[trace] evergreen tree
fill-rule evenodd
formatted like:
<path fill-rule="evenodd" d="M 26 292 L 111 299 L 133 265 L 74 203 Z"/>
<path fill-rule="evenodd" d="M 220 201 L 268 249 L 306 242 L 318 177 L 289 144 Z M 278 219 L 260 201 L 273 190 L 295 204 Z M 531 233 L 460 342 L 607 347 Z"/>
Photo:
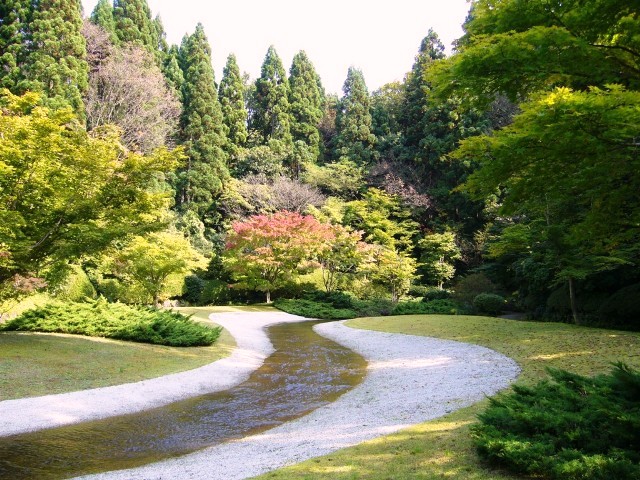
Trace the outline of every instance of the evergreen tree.
<path fill-rule="evenodd" d="M 40 0 L 31 22 L 32 44 L 28 60 L 28 88 L 43 93 L 49 105 L 55 108 L 68 105 L 78 114 L 82 114 L 84 108 L 82 97 L 88 86 L 88 65 L 86 61 L 86 41 L 81 32 L 83 23 L 81 13 L 81 4 L 79 0 Z"/>
<path fill-rule="evenodd" d="M 156 50 L 156 56 L 163 61 L 169 49 L 168 44 L 166 40 L 166 33 L 160 16 L 158 14 L 153 21 L 152 25 L 154 34 L 153 38 Z"/>
<path fill-rule="evenodd" d="M 290 108 L 292 119 L 291 130 L 294 141 L 301 141 L 308 146 L 311 153 L 315 159 L 319 158 L 321 141 L 319 129 L 319 124 L 324 114 L 323 106 L 324 102 L 324 92 L 318 75 L 313 65 L 303 50 L 294 56 L 290 72 L 289 82 L 290 88 Z"/>
<path fill-rule="evenodd" d="M 91 22 L 103 28 L 108 34 L 110 40 L 114 45 L 119 43 L 119 39 L 116 33 L 116 24 L 114 16 L 114 8 L 111 0 L 99 0 L 94 9 L 90 17 Z"/>
<path fill-rule="evenodd" d="M 261 76 L 256 81 L 252 104 L 251 121 L 250 127 L 260 136 L 261 140 L 265 143 L 272 139 L 281 141 L 286 144 L 291 144 L 292 140 L 290 129 L 289 84 L 284 67 L 274 47 L 270 46 L 261 69 Z"/>
<path fill-rule="evenodd" d="M 116 34 L 121 42 L 125 42 L 134 43 L 143 46 L 155 55 L 158 49 L 158 25 L 152 20 L 150 8 L 145 0 L 115 0 L 114 4 L 113 15 L 115 20 Z"/>
<path fill-rule="evenodd" d="M 184 82 L 184 75 L 180 65 L 180 53 L 179 49 L 176 45 L 172 45 L 168 50 L 163 63 L 162 71 L 168 85 L 173 89 L 180 101 L 182 101 L 182 89 Z"/>
<path fill-rule="evenodd" d="M 428 117 L 425 113 L 431 89 L 431 85 L 426 77 L 429 67 L 436 61 L 444 58 L 444 46 L 435 32 L 431 28 L 427 35 L 422 41 L 412 69 L 405 82 L 405 100 L 399 120 L 402 126 L 405 139 L 405 145 L 415 150 L 419 145 L 424 135 L 425 123 Z"/>
<path fill-rule="evenodd" d="M 405 81 L 404 101 L 399 118 L 404 139 L 404 158 L 418 172 L 434 207 L 427 214 L 437 223 L 443 221 L 467 235 L 479 227 L 484 218 L 479 214 L 483 206 L 476 202 L 471 202 L 466 194 L 453 190 L 465 179 L 472 169 L 472 164 L 452 160 L 448 155 L 457 147 L 461 139 L 482 133 L 487 126 L 486 118 L 474 109 L 463 109 L 458 98 L 453 95 L 445 99 L 432 95 L 432 87 L 429 77 L 432 68 L 436 67 L 444 58 L 444 46 L 434 30 L 430 30 L 422 42 L 412 70 Z"/>
<path fill-rule="evenodd" d="M 245 89 L 235 55 L 229 55 L 223 72 L 223 76 L 219 88 L 219 97 L 222 108 L 223 119 L 228 139 L 228 151 L 234 157 L 239 147 L 243 147 L 246 143 L 248 134 L 246 125 L 248 113 L 245 107 L 244 94 Z"/>
<path fill-rule="evenodd" d="M 213 202 L 223 189 L 223 183 L 229 176 L 226 164 L 226 156 L 223 148 L 226 142 L 221 109 L 216 90 L 214 74 L 211 62 L 211 50 L 202 25 L 198 24 L 194 33 L 183 42 L 181 56 L 184 70 L 183 99 L 183 113 L 181 121 L 181 137 L 188 158 L 186 168 L 179 174 L 178 195 L 178 203 L 179 207 L 196 211 L 201 218 L 212 227 L 212 220 L 209 216 Z"/>
<path fill-rule="evenodd" d="M 362 72 L 354 67 L 350 67 L 343 88 L 344 95 L 340 102 L 339 108 L 336 119 L 337 136 L 336 141 L 336 152 L 338 157 L 354 161 L 361 164 L 370 162 L 373 158 L 373 147 L 375 143 L 375 136 L 371 133 L 372 119 L 370 111 L 370 100 L 369 95 Z"/>
<path fill-rule="evenodd" d="M 18 85 L 24 77 L 24 64 L 27 56 L 28 24 L 32 11 L 31 2 L 27 0 L 2 0 L 0 4 L 0 88 L 8 88 L 18 94 Z"/>

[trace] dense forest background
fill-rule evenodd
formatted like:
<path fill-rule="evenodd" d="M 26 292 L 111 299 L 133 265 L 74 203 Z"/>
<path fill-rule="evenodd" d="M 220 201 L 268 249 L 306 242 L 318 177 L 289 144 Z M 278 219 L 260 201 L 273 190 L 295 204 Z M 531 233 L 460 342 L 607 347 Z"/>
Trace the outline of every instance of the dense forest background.
<path fill-rule="evenodd" d="M 160 17 L 153 17 L 145 0 L 101 0 L 85 20 L 78 0 L 4 0 L 0 2 L 0 85 L 2 92 L 0 130 L 0 278 L 4 299 L 39 291 L 72 300 L 101 295 L 116 302 L 145 303 L 179 297 L 192 303 L 221 303 L 259 300 L 258 290 L 294 298 L 312 290 L 343 291 L 360 298 L 390 297 L 394 304 L 404 295 L 471 309 L 478 294 L 505 298 L 504 308 L 524 312 L 531 318 L 634 328 L 640 327 L 640 132 L 640 27 L 638 2 L 616 0 L 564 1 L 474 0 L 454 54 L 447 58 L 437 34 L 429 29 L 404 80 L 370 93 L 360 70 L 349 68 L 341 97 L 327 94 L 310 58 L 301 50 L 287 72 L 274 46 L 269 46 L 257 80 L 242 74 L 237 60 L 232 54 L 218 83 L 211 64 L 211 49 L 201 24 L 178 45 L 167 45 Z M 266 278 L 247 268 L 251 238 L 241 232 L 271 229 L 282 238 L 292 220 L 281 212 L 311 216 L 332 230 L 298 230 L 300 238 L 330 241 L 330 252 L 294 240 L 283 249 L 300 254 L 283 275 Z"/>

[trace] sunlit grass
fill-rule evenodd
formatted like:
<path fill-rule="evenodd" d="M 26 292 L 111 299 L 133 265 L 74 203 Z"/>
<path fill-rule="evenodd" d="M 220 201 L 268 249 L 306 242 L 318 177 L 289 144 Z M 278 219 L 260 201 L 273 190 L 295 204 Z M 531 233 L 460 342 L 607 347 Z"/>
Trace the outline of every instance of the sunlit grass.
<path fill-rule="evenodd" d="M 612 362 L 621 361 L 640 369 L 640 334 L 587 328 L 563 324 L 524 322 L 485 317 L 463 316 L 417 315 L 412 316 L 367 318 L 351 320 L 347 323 L 352 327 L 449 339 L 487 346 L 516 360 L 523 369 L 519 382 L 532 384 L 546 377 L 546 367 L 562 368 L 585 375 L 593 375 L 610 371 Z M 258 477 L 264 479 L 354 480 L 359 479 L 384 480 L 428 480 L 435 479 L 470 480 L 508 480 L 516 477 L 488 468 L 479 461 L 468 430 L 486 405 L 485 401 L 435 420 L 383 437 L 373 440 Z"/>
<path fill-rule="evenodd" d="M 224 329 L 217 342 L 213 346 L 179 348 L 69 335 L 6 332 L 0 333 L 0 401 L 4 400 L 87 389 L 137 381 L 199 367 L 229 355 L 235 345 L 235 340 Z M 194 319 L 206 320 L 212 309 L 200 308 L 192 312 L 184 309 L 185 314 L 194 314 Z"/>

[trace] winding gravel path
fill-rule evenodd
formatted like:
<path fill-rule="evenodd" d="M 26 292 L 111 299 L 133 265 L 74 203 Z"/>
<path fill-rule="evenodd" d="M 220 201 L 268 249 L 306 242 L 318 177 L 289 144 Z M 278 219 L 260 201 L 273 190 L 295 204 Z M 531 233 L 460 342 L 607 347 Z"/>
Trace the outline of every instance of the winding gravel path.
<path fill-rule="evenodd" d="M 330 405 L 322 407 L 303 417 L 260 434 L 212 447 L 184 456 L 133 469 L 82 477 L 86 479 L 190 479 L 225 480 L 242 479 L 328 453 L 432 419 L 476 402 L 508 386 L 518 376 L 519 368 L 512 359 L 484 347 L 431 338 L 352 329 L 339 322 L 315 325 L 317 332 L 356 351 L 368 361 L 367 376 L 363 382 Z M 263 328 L 276 323 L 301 321 L 299 317 L 279 312 L 213 314 L 211 319 L 229 330 L 236 339 L 237 347 L 231 356 L 200 368 L 141 382 L 64 394 L 0 402 L 0 436 L 36 430 L 142 410 L 200 394 L 227 389 L 245 380 L 273 350 Z"/>
<path fill-rule="evenodd" d="M 244 381 L 273 352 L 273 348 L 264 330 L 266 326 L 277 323 L 301 321 L 305 318 L 280 312 L 262 312 L 258 313 L 223 313 L 211 315 L 215 322 L 224 327 L 235 337 L 237 346 L 230 356 L 202 367 L 187 371 L 138 382 L 61 394 L 4 401 L 0 402 L 0 436 L 21 433 L 140 411 L 168 404 L 175 401 L 199 395 L 228 389 Z"/>
<path fill-rule="evenodd" d="M 317 332 L 359 352 L 369 363 L 366 378 L 361 384 L 328 406 L 322 407 L 303 417 L 260 434 L 205 449 L 195 453 L 133 469 L 105 473 L 80 478 L 96 480 L 173 479 L 231 480 L 247 478 L 324 454 L 402 429 L 411 425 L 433 419 L 474 403 L 508 386 L 518 376 L 519 368 L 513 360 L 487 348 L 446 340 L 352 329 L 339 322 L 316 325 Z"/>

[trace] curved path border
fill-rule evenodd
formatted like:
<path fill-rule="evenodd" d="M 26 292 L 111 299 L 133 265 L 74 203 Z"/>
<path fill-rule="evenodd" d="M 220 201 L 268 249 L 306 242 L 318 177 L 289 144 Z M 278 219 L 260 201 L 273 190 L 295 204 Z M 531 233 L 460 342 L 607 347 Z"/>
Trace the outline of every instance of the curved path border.
<path fill-rule="evenodd" d="M 329 405 L 320 408 L 301 418 L 262 433 L 202 450 L 185 456 L 152 464 L 138 468 L 82 477 L 86 479 L 101 480 L 110 479 L 143 480 L 178 478 L 184 479 L 231 480 L 250 477 L 321 455 L 433 419 L 474 403 L 508 386 L 518 376 L 519 368 L 513 360 L 492 350 L 479 346 L 430 338 L 352 329 L 339 322 L 316 325 L 318 332 L 360 353 L 369 363 L 366 378 L 362 383 Z"/>
<path fill-rule="evenodd" d="M 259 312 L 243 313 L 215 313 L 209 317 L 228 330 L 235 337 L 237 345 L 230 356 L 199 368 L 138 382 L 67 393 L 4 401 L 0 402 L 0 436 L 5 436 L 140 411 L 168 404 L 175 401 L 199 395 L 228 389 L 244 381 L 273 352 L 273 348 L 264 330 L 266 326 L 278 323 L 303 321 L 303 317 L 287 314 L 283 312 Z"/>

